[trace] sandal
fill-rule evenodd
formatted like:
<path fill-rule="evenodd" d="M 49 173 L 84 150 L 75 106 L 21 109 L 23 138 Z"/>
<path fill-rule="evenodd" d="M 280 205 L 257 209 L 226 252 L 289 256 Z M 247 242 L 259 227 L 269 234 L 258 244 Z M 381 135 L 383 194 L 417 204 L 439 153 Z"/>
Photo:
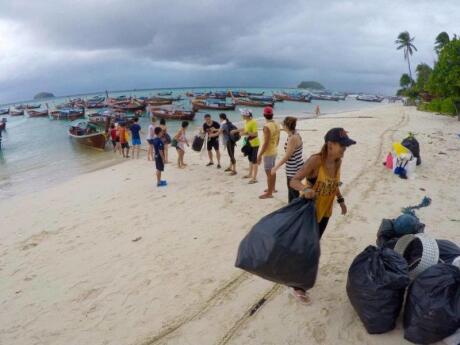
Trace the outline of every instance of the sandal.
<path fill-rule="evenodd" d="M 311 305 L 312 302 L 308 293 L 306 292 L 302 293 L 304 294 L 298 292 L 298 291 L 291 287 L 289 287 L 288 290 L 289 294 L 293 297 L 300 303 L 307 306 L 307 305 Z"/>
<path fill-rule="evenodd" d="M 265 193 L 261 195 L 260 194 L 259 199 L 266 199 L 273 198 L 273 195 L 270 195 L 266 193 Z"/>
<path fill-rule="evenodd" d="M 251 175 L 245 175 L 244 174 L 243 179 L 246 179 L 251 178 Z"/>
<path fill-rule="evenodd" d="M 230 172 L 231 170 L 231 168 L 227 168 L 223 171 L 226 172 Z"/>
<path fill-rule="evenodd" d="M 249 184 L 254 184 L 258 182 L 259 181 L 255 180 L 251 179 L 248 183 Z"/>
<path fill-rule="evenodd" d="M 236 171 L 233 171 L 228 175 L 231 176 L 237 175 L 237 172 Z"/>
<path fill-rule="evenodd" d="M 215 164 L 212 162 L 210 162 L 205 166 L 208 166 L 206 167 L 211 166 Z"/>

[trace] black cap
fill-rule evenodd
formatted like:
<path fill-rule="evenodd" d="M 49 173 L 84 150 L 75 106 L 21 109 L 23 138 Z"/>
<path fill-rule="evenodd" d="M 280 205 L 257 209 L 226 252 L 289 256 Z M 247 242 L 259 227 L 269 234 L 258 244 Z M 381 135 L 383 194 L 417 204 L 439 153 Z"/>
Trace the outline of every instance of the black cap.
<path fill-rule="evenodd" d="M 334 128 L 329 130 L 325 136 L 325 142 L 334 142 L 338 143 L 342 146 L 347 147 L 356 144 L 356 141 L 353 140 L 349 138 L 346 131 L 342 128 Z"/>

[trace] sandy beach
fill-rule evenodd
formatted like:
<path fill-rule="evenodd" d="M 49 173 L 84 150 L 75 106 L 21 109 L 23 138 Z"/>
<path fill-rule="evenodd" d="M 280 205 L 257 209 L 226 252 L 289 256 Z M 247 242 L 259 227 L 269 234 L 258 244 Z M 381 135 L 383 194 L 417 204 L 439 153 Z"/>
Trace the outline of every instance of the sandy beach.
<path fill-rule="evenodd" d="M 347 150 L 342 169 L 343 192 L 350 214 L 341 217 L 337 205 L 322 242 L 322 252 L 318 280 L 311 292 L 313 303 L 309 308 L 299 304 L 286 294 L 286 288 L 236 269 L 234 264 L 239 241 L 260 218 L 286 204 L 287 196 L 284 169 L 278 176 L 277 193 L 274 199 L 261 201 L 257 198 L 266 186 L 264 173 L 259 171 L 259 184 L 249 185 L 241 178 L 247 167 L 247 161 L 238 150 L 237 164 L 238 176 L 231 177 L 216 169 L 204 167 L 208 158 L 189 150 L 184 158 L 189 167 L 183 171 L 167 164 L 164 176 L 170 184 L 166 189 L 155 188 L 154 164 L 143 158 L 82 175 L 38 193 L 17 196 L 0 201 L 1 216 L 0 247 L 0 344 L 17 345 L 55 345 L 110 344 L 131 345 L 178 344 L 405 344 L 401 321 L 393 332 L 382 335 L 368 335 L 350 304 L 345 289 L 348 268 L 355 256 L 367 246 L 375 243 L 376 233 L 382 218 L 397 218 L 402 207 L 418 204 L 426 195 L 432 198 L 433 204 L 416 212 L 431 236 L 460 243 L 460 206 L 457 199 L 460 194 L 460 122 L 455 118 L 432 115 L 399 105 L 384 105 L 373 109 L 329 115 L 302 121 L 300 127 L 306 156 L 319 151 L 326 131 L 333 127 L 344 127 L 358 144 Z M 415 179 L 402 180 L 383 167 L 382 163 L 393 142 L 403 139 L 409 131 L 414 132 L 421 145 L 422 165 L 417 168 Z M 263 303 L 255 313 L 251 311 L 262 298 Z M 279 151 L 280 156 L 285 139 L 283 134 Z M 229 160 L 225 153 L 223 160 L 225 166 Z"/>

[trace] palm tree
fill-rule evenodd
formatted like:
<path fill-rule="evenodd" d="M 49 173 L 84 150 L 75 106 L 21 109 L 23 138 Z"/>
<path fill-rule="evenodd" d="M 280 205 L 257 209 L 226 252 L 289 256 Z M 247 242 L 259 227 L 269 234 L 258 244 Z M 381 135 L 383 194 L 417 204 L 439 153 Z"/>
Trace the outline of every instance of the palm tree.
<path fill-rule="evenodd" d="M 435 47 L 434 49 L 439 56 L 439 54 L 440 52 L 445 45 L 450 42 L 450 38 L 448 34 L 446 32 L 442 32 L 440 33 L 439 33 L 435 40 Z"/>
<path fill-rule="evenodd" d="M 413 53 L 413 50 L 417 51 L 417 49 L 412 42 L 414 41 L 415 37 L 411 38 L 409 33 L 410 32 L 406 31 L 405 32 L 401 32 L 398 36 L 397 40 L 395 42 L 398 46 L 397 45 L 397 50 L 404 49 L 404 59 L 408 61 L 409 75 L 412 82 L 414 82 L 413 81 L 410 64 L 410 57 Z"/>

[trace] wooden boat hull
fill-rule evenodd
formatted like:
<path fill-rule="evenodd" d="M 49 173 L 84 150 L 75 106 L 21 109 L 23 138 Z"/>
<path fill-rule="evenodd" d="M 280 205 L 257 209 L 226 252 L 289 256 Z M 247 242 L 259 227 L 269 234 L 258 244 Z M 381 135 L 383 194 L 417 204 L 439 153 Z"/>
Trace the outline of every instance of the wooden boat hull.
<path fill-rule="evenodd" d="M 156 94 L 159 96 L 171 96 L 172 94 L 172 92 L 160 92 Z"/>
<path fill-rule="evenodd" d="M 103 108 L 106 107 L 105 103 L 87 103 L 86 106 L 86 108 L 91 109 Z"/>
<path fill-rule="evenodd" d="M 22 111 L 10 111 L 10 116 L 23 116 L 24 114 L 24 110 L 20 110 Z"/>
<path fill-rule="evenodd" d="M 172 111 L 161 109 L 153 109 L 152 111 L 152 115 L 157 118 L 168 120 L 182 120 L 193 121 L 195 117 L 195 112 L 193 111 L 188 111 L 178 110 Z"/>
<path fill-rule="evenodd" d="M 27 112 L 29 117 L 48 117 L 48 110 L 44 111 L 38 111 L 28 110 Z"/>
<path fill-rule="evenodd" d="M 218 104 L 207 104 L 203 102 L 198 101 L 192 101 L 192 106 L 194 110 L 206 109 L 207 110 L 235 110 L 235 104 L 224 104 L 226 105 Z"/>
<path fill-rule="evenodd" d="M 145 104 L 142 104 L 138 105 L 112 105 L 111 107 L 116 110 L 123 111 L 123 112 L 130 111 L 132 112 L 140 110 L 145 110 L 146 106 Z"/>
<path fill-rule="evenodd" d="M 170 105 L 171 103 L 172 105 L 173 101 L 172 99 L 156 98 L 151 99 L 147 100 L 147 103 L 152 106 Z"/>
<path fill-rule="evenodd" d="M 10 110 L 9 107 L 8 109 L 4 109 L 0 110 L 0 115 L 5 115 L 9 114 Z"/>
<path fill-rule="evenodd" d="M 26 105 L 26 109 L 39 109 L 41 106 L 41 104 L 37 104 L 39 105 Z"/>
<path fill-rule="evenodd" d="M 275 104 L 274 102 L 255 101 L 253 100 L 234 99 L 234 103 L 237 105 L 249 106 L 256 107 L 264 107 L 269 106 L 273 108 Z"/>
<path fill-rule="evenodd" d="M 71 132 L 69 128 L 68 134 L 71 139 L 75 142 L 79 144 L 99 149 L 103 150 L 105 147 L 107 139 L 105 133 L 93 133 L 91 134 L 78 136 L 71 133 Z"/>
<path fill-rule="evenodd" d="M 84 117 L 85 113 L 83 112 L 74 113 L 63 115 L 65 114 L 62 114 L 58 111 L 49 112 L 52 119 L 57 120 L 68 120 L 73 121 Z"/>

